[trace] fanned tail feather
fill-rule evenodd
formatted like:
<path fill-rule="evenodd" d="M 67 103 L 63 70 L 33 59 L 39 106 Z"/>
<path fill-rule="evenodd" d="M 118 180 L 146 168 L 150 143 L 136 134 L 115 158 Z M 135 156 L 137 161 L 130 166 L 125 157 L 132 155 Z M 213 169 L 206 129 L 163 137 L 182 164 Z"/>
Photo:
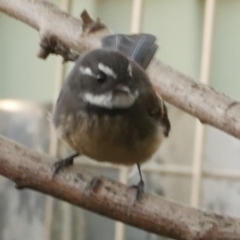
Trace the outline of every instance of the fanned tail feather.
<path fill-rule="evenodd" d="M 131 34 L 133 35 L 117 34 L 109 35 L 103 38 L 102 41 L 102 47 L 110 49 L 119 51 L 120 52 L 132 60 L 136 62 L 144 69 L 146 69 L 150 63 L 155 54 L 157 50 L 158 46 L 156 43 L 156 38 L 154 35 L 142 33 L 140 34 Z"/>

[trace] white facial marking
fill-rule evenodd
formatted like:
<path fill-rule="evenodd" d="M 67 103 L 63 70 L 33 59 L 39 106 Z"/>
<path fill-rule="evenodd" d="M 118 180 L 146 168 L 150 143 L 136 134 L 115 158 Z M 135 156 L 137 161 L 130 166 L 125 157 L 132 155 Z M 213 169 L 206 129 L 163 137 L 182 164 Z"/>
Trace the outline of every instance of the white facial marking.
<path fill-rule="evenodd" d="M 95 76 L 91 69 L 92 68 L 86 67 L 81 66 L 79 69 L 82 74 L 90 76 Z"/>
<path fill-rule="evenodd" d="M 117 89 L 126 93 L 131 94 L 131 92 L 128 86 L 122 85 L 117 85 L 116 88 Z"/>
<path fill-rule="evenodd" d="M 83 97 L 83 100 L 93 105 L 109 109 L 117 108 L 121 108 L 122 109 L 131 107 L 139 96 L 139 92 L 137 91 L 133 92 L 135 93 L 127 94 L 121 94 L 123 93 L 113 95 L 112 91 L 104 94 L 95 95 L 91 93 L 85 93 Z"/>
<path fill-rule="evenodd" d="M 108 76 L 112 77 L 116 79 L 117 77 L 116 73 L 109 67 L 103 64 L 104 63 L 99 63 L 98 65 L 98 69 L 104 73 Z"/>
<path fill-rule="evenodd" d="M 164 103 L 160 94 L 157 92 L 157 95 L 159 99 L 161 107 L 161 114 L 163 117 L 164 112 L 165 114 L 164 107 Z"/>
<path fill-rule="evenodd" d="M 131 78 L 132 76 L 132 67 L 130 63 L 129 62 L 128 68 L 129 69 L 127 69 L 130 76 Z"/>

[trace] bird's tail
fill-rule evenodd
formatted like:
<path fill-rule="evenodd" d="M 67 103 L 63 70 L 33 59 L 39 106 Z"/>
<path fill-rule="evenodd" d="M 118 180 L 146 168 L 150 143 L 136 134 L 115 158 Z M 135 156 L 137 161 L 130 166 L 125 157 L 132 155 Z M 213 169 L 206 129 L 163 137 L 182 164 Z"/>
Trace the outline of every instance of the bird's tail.
<path fill-rule="evenodd" d="M 154 35 L 142 33 L 140 34 L 131 34 L 133 35 L 117 34 L 109 35 L 103 38 L 102 41 L 102 47 L 110 49 L 119 51 L 120 52 L 132 60 L 136 62 L 144 69 L 146 69 L 150 63 L 154 56 L 157 50 L 158 46 L 156 43 L 156 38 Z"/>

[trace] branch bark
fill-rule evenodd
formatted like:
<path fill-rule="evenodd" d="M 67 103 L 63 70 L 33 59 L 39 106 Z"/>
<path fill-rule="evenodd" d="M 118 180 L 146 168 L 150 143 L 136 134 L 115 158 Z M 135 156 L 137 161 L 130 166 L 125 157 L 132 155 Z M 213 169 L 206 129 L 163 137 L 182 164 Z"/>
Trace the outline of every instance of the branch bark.
<path fill-rule="evenodd" d="M 226 132 L 240 139 L 240 102 L 235 101 L 207 86 L 197 83 L 190 78 L 167 66 L 159 60 L 154 60 L 148 70 L 150 76 L 153 84 L 155 85 L 159 92 L 166 101 L 174 105 L 196 117 L 203 123 L 209 124 Z M 59 9 L 55 5 L 43 0 L 21 0 L 17 1 L 13 0 L 0 0 L 0 11 L 4 12 L 20 20 L 34 28 L 40 32 L 40 36 L 45 37 L 55 37 L 67 46 L 73 49 L 81 54 L 85 51 L 100 47 L 100 38 L 110 33 L 107 27 L 99 29 L 95 31 L 85 31 L 82 20 L 72 17 Z"/>
<path fill-rule="evenodd" d="M 213 214 L 205 213 L 198 210 L 177 204 L 149 194 L 143 194 L 141 201 L 135 201 L 136 193 L 134 189 L 128 188 L 122 184 L 115 182 L 104 177 L 98 177 L 76 167 L 66 170 L 53 178 L 51 166 L 54 160 L 47 156 L 28 149 L 18 144 L 4 138 L 0 136 L 0 174 L 14 181 L 18 188 L 28 188 L 42 192 L 97 213 L 148 231 L 164 236 L 180 240 L 240 240 L 240 220 Z"/>

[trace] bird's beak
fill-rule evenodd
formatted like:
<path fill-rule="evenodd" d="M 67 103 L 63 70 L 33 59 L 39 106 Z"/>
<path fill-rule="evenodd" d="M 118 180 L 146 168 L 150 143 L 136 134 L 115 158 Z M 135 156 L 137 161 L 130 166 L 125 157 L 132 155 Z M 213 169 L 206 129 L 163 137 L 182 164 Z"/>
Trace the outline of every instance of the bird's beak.
<path fill-rule="evenodd" d="M 125 85 L 117 85 L 115 89 L 121 91 L 125 93 L 129 93 L 128 94 L 131 92 L 129 87 Z"/>

